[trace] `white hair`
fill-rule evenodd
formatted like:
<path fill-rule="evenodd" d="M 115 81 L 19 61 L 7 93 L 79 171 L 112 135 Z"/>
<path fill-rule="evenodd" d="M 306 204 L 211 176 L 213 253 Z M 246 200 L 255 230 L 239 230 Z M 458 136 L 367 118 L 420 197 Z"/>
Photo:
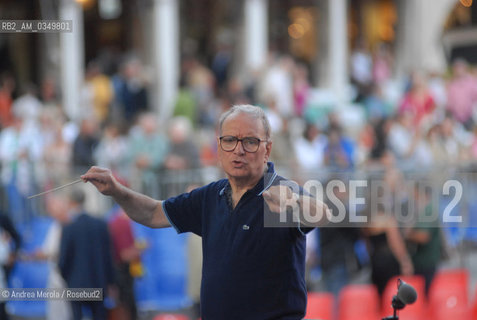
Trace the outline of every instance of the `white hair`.
<path fill-rule="evenodd" d="M 265 113 L 262 108 L 256 106 L 250 105 L 235 105 L 227 111 L 222 114 L 219 120 L 219 129 L 220 135 L 222 132 L 222 127 L 224 122 L 229 116 L 240 113 L 244 113 L 262 121 L 263 126 L 267 140 L 269 140 L 271 135 L 270 123 Z"/>

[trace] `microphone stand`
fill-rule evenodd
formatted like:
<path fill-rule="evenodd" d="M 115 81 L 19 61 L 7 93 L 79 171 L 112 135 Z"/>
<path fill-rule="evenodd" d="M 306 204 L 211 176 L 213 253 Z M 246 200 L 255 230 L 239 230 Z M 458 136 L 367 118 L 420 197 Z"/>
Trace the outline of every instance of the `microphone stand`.
<path fill-rule="evenodd" d="M 393 314 L 393 316 L 386 317 L 381 320 L 399 320 L 399 318 L 397 315 L 397 310 L 402 310 L 405 306 L 405 304 L 395 295 L 392 300 Z"/>

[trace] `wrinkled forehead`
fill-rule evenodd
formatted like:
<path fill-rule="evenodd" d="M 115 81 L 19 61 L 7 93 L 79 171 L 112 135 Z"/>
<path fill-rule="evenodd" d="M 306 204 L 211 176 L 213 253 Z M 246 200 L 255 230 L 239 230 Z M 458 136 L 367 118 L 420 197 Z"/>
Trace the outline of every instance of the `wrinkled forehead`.
<path fill-rule="evenodd" d="M 246 136 L 262 137 L 263 139 L 265 136 L 265 130 L 262 121 L 258 118 L 246 113 L 241 112 L 229 115 L 223 122 L 220 134 L 223 135 Z"/>

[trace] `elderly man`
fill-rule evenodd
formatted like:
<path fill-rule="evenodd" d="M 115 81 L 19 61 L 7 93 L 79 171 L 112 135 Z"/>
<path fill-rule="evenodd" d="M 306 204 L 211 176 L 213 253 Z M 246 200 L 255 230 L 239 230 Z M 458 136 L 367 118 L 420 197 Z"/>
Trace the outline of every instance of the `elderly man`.
<path fill-rule="evenodd" d="M 270 126 L 262 109 L 247 104 L 233 107 L 222 115 L 219 124 L 219 159 L 227 178 L 164 201 L 155 200 L 131 190 L 119 184 L 107 169 L 93 167 L 81 178 L 86 182 L 92 182 L 102 194 L 112 196 L 132 219 L 149 227 L 157 228 L 173 226 L 178 233 L 192 232 L 202 237 L 203 251 L 203 265 L 201 291 L 201 313 L 203 319 L 303 319 L 306 308 L 306 290 L 304 278 L 305 260 L 305 233 L 311 229 L 299 224 L 281 228 L 265 227 L 266 212 L 279 212 L 283 205 L 279 198 L 285 187 L 289 197 L 292 190 L 276 183 L 284 179 L 275 174 L 273 163 L 268 161 L 272 145 L 270 138 Z M 325 210 L 326 206 L 318 201 L 311 201 L 313 210 Z M 296 194 L 293 199 L 301 205 L 304 197 Z"/>

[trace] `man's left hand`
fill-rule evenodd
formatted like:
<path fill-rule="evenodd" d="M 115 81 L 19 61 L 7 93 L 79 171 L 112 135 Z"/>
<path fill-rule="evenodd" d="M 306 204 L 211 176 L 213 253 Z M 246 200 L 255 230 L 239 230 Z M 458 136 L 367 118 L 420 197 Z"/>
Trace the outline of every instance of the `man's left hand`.
<path fill-rule="evenodd" d="M 298 201 L 299 197 L 295 192 L 294 194 L 289 187 L 282 185 L 274 186 L 271 187 L 263 193 L 263 197 L 269 208 L 272 212 L 279 213 L 286 209 L 288 207 L 293 207 L 298 205 Z"/>

